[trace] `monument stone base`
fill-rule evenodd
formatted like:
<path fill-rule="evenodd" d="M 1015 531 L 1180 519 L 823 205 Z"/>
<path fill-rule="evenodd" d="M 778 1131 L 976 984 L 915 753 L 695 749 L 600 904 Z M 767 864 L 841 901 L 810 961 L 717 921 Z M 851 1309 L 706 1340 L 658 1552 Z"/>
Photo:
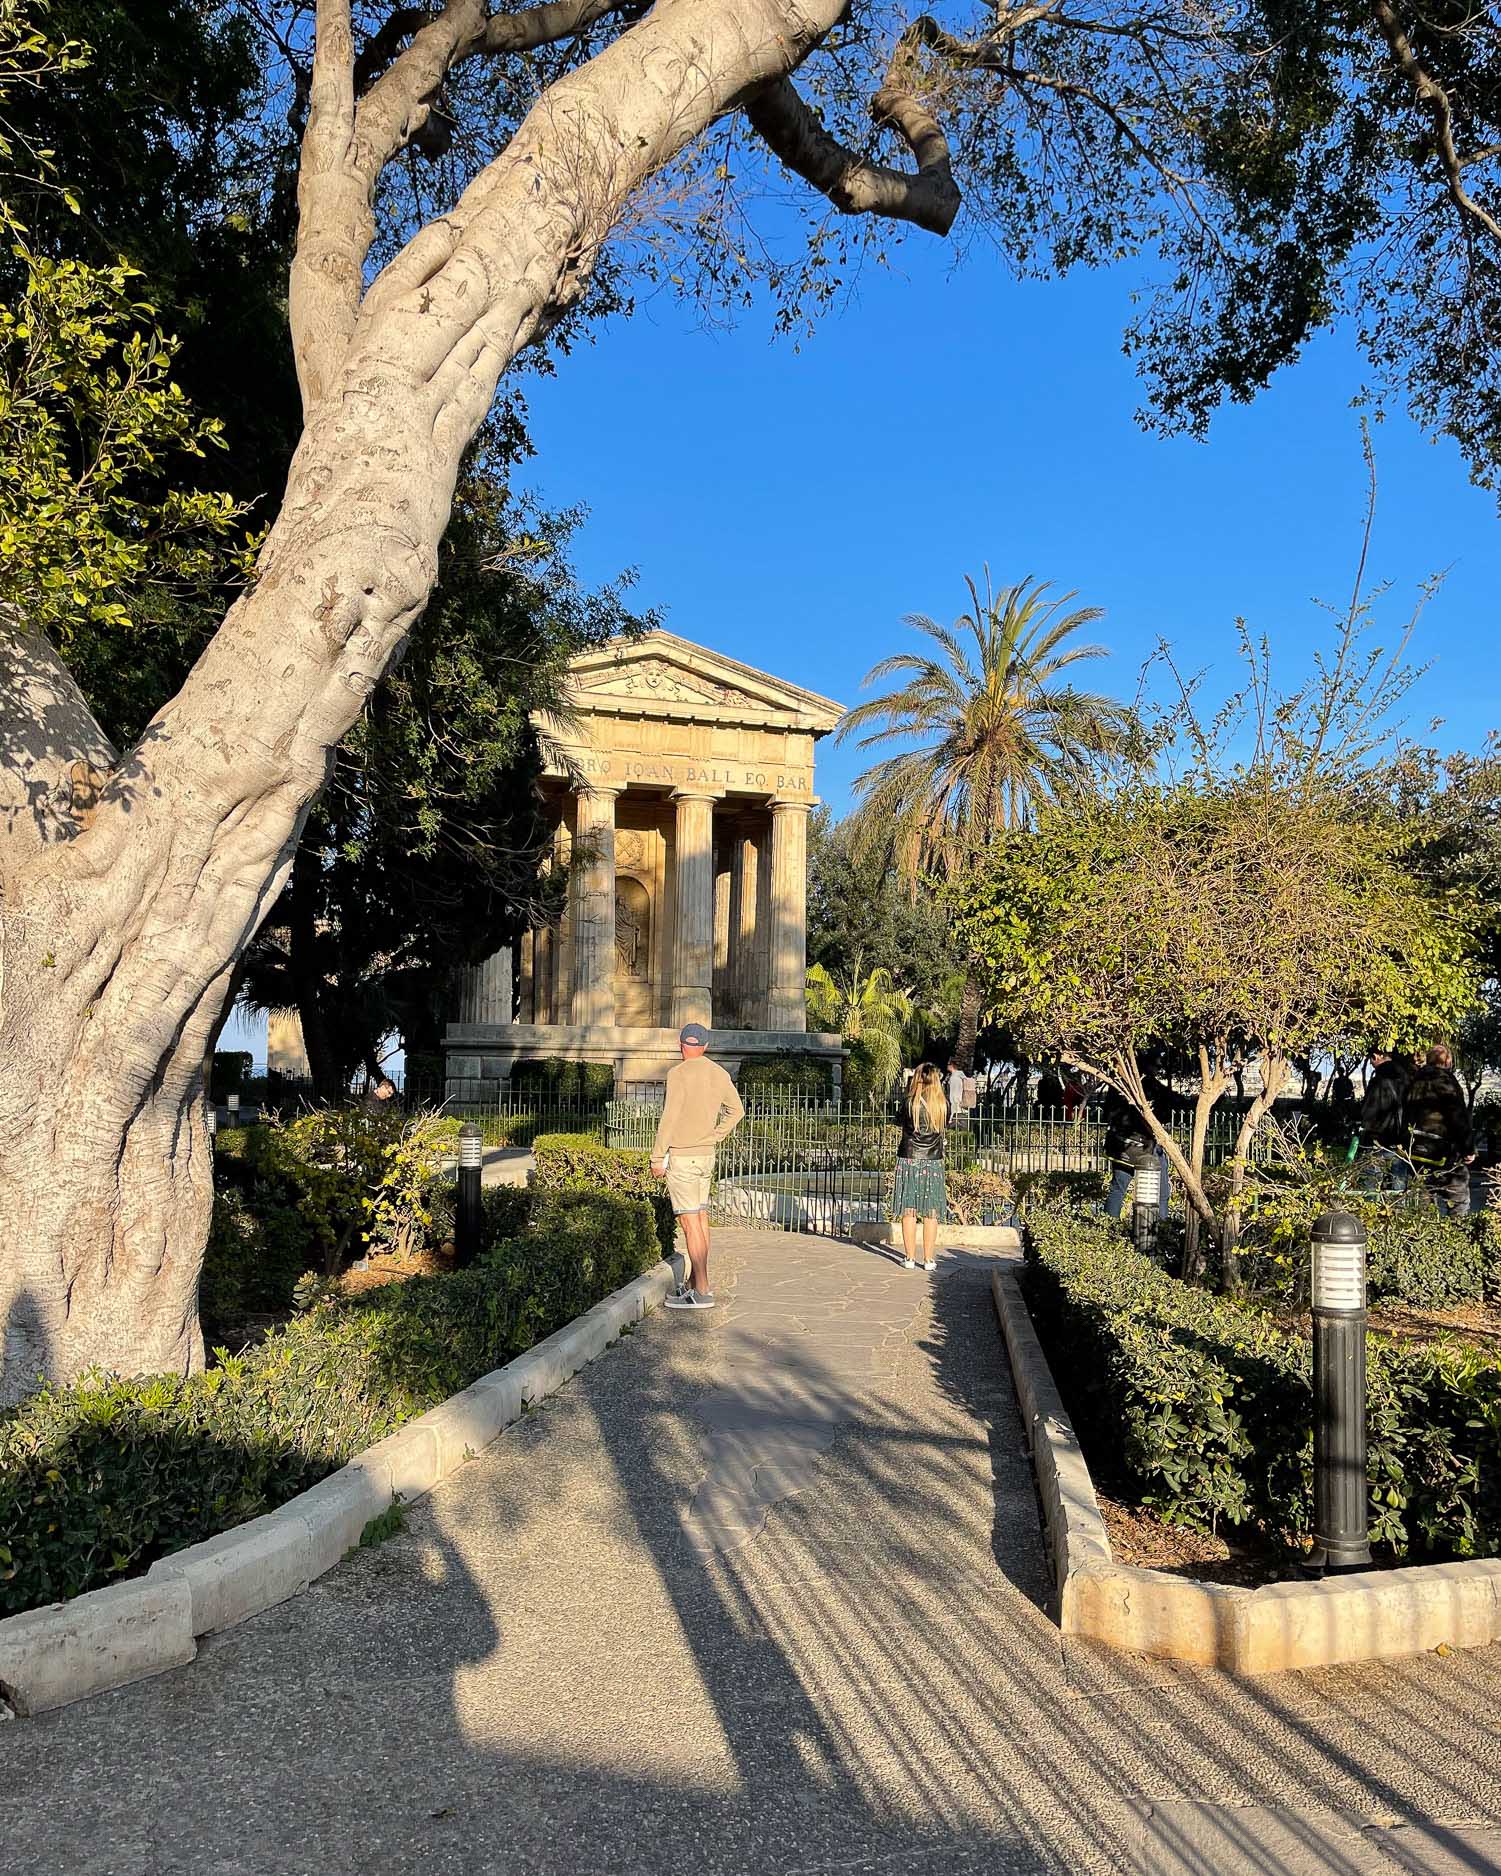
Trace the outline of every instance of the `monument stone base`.
<path fill-rule="evenodd" d="M 452 1101 L 482 1103 L 500 1093 L 518 1062 L 550 1058 L 612 1064 L 618 1092 L 664 1082 L 668 1070 L 680 1060 L 678 1030 L 669 1028 L 514 1023 L 510 1024 L 449 1024 L 444 1041 L 447 1097 Z M 836 1093 L 842 1080 L 843 1047 L 839 1034 L 712 1028 L 709 1054 L 735 1076 L 746 1061 L 789 1052 L 827 1060 Z"/>

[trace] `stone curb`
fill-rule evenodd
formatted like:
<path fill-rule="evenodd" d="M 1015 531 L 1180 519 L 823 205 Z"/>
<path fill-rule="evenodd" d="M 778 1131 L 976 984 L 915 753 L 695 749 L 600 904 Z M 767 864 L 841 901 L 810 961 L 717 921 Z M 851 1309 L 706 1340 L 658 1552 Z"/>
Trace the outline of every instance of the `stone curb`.
<path fill-rule="evenodd" d="M 682 1277 L 682 1259 L 676 1253 L 528 1351 L 367 1449 L 334 1474 L 262 1517 L 157 1561 L 144 1576 L 0 1620 L 0 1700 L 18 1716 L 32 1716 L 192 1661 L 197 1637 L 233 1626 L 300 1592 L 355 1548 L 367 1524 L 400 1497 L 422 1496 L 598 1355 L 666 1296 Z"/>
<path fill-rule="evenodd" d="M 993 1295 L 1030 1441 L 1053 1564 L 1057 1618 L 1062 1632 L 1126 1650 L 1249 1675 L 1397 1657 L 1438 1649 L 1482 1646 L 1501 1639 L 1501 1558 L 1365 1572 L 1319 1581 L 1277 1583 L 1253 1590 L 1217 1585 L 1115 1562 L 1084 1458 L 1041 1347 L 1014 1270 L 998 1270 L 992 1274 Z"/>
<path fill-rule="evenodd" d="M 969 1249 L 1007 1253 L 1015 1252 L 1021 1248 L 1021 1233 L 1012 1225 L 977 1225 L 943 1224 L 938 1227 L 937 1244 L 938 1249 Z M 899 1249 L 902 1243 L 900 1223 L 877 1221 L 850 1225 L 847 1236 L 854 1242 Z"/>

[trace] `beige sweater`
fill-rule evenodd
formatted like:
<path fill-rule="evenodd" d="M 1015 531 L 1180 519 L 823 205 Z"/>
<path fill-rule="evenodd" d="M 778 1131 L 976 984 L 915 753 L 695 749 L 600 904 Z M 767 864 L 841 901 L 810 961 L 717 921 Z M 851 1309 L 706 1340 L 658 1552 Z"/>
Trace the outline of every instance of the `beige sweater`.
<path fill-rule="evenodd" d="M 733 1130 L 746 1112 L 730 1075 L 720 1066 L 706 1056 L 684 1059 L 669 1072 L 666 1081 L 666 1099 L 652 1147 L 652 1159 L 659 1160 L 669 1151 L 685 1154 L 712 1154 L 717 1144 Z"/>

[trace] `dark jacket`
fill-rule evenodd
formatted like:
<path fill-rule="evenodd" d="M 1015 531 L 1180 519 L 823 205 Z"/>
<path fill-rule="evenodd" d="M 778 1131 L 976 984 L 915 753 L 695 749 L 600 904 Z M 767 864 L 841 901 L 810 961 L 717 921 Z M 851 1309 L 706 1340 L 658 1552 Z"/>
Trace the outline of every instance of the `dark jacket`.
<path fill-rule="evenodd" d="M 1114 1090 L 1110 1090 L 1102 1107 L 1105 1125 L 1105 1152 L 1111 1161 L 1123 1161 L 1142 1148 L 1154 1149 L 1155 1144 L 1146 1123 L 1133 1104 Z M 1146 1089 L 1153 1111 L 1160 1116 L 1163 1111 L 1158 1084 L 1148 1083 Z"/>
<path fill-rule="evenodd" d="M 910 1104 L 904 1104 L 901 1111 L 901 1131 L 897 1154 L 899 1160 L 941 1160 L 945 1157 L 943 1131 L 922 1130 L 915 1127 L 912 1118 Z"/>
<path fill-rule="evenodd" d="M 1397 1057 L 1376 1066 L 1367 1084 L 1359 1113 L 1359 1131 L 1365 1143 L 1392 1148 L 1401 1148 L 1407 1145 L 1405 1110 L 1411 1075 L 1411 1069 Z"/>
<path fill-rule="evenodd" d="M 1413 1160 L 1430 1163 L 1453 1164 L 1463 1160 L 1471 1151 L 1471 1122 L 1463 1088 L 1452 1070 L 1428 1064 L 1414 1072 L 1406 1094 L 1405 1115 Z"/>

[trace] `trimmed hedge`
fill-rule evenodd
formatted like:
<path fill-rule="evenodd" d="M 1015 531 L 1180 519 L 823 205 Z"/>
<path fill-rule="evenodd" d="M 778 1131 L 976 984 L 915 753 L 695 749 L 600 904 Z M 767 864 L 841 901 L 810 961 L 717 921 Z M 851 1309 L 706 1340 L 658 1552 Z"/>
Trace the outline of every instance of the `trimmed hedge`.
<path fill-rule="evenodd" d="M 1426 1206 L 1389 1211 L 1371 1222 L 1368 1257 L 1368 1293 L 1370 1301 L 1399 1300 L 1419 1308 L 1437 1309 L 1466 1302 L 1480 1302 L 1486 1295 L 1490 1255 L 1487 1242 L 1468 1222 L 1443 1218 Z"/>
<path fill-rule="evenodd" d="M 614 1097 L 614 1066 L 606 1063 L 582 1062 L 566 1058 L 550 1057 L 518 1061 L 512 1070 L 509 1086 L 516 1093 L 541 1093 L 556 1103 L 586 1102 L 604 1104 Z"/>
<path fill-rule="evenodd" d="M 354 1454 L 523 1351 L 658 1262 L 659 1246 L 650 1208 L 630 1198 L 600 1192 L 541 1194 L 523 1231 L 488 1245 L 480 1268 L 392 1285 L 322 1305 L 248 1351 L 194 1377 L 89 1378 L 72 1387 L 47 1389 L 0 1417 L 0 1616 L 69 1597 L 143 1570 L 159 1558 L 271 1510 L 347 1462 Z M 487 1195 L 489 1218 L 515 1217 Z"/>
<path fill-rule="evenodd" d="M 662 1258 L 672 1254 L 677 1227 L 663 1180 L 651 1172 L 649 1151 L 607 1147 L 587 1135 L 555 1133 L 539 1135 L 533 1146 L 536 1186 L 540 1190 L 573 1191 L 599 1191 L 645 1200 L 652 1206 Z"/>
<path fill-rule="evenodd" d="M 1060 1386 L 1097 1468 L 1119 1468 L 1142 1501 L 1169 1519 L 1199 1529 L 1250 1521 L 1274 1536 L 1299 1540 L 1311 1535 L 1311 1343 L 1306 1333 L 1293 1333 L 1266 1310 L 1201 1291 L 1170 1276 L 1102 1221 L 1045 1209 L 1029 1220 L 1027 1292 L 1042 1339 L 1054 1359 Z M 1398 1556 L 1445 1559 L 1501 1553 L 1501 1365 L 1467 1346 L 1403 1347 L 1373 1334 L 1368 1341 L 1368 1427 L 1372 1538 Z"/>
<path fill-rule="evenodd" d="M 783 1053 L 749 1058 L 743 1063 L 738 1076 L 738 1087 L 744 1098 L 753 1091 L 764 1100 L 768 1096 L 774 1101 L 778 1094 L 799 1100 L 828 1098 L 831 1090 L 831 1069 L 827 1058 L 800 1052 Z"/>

